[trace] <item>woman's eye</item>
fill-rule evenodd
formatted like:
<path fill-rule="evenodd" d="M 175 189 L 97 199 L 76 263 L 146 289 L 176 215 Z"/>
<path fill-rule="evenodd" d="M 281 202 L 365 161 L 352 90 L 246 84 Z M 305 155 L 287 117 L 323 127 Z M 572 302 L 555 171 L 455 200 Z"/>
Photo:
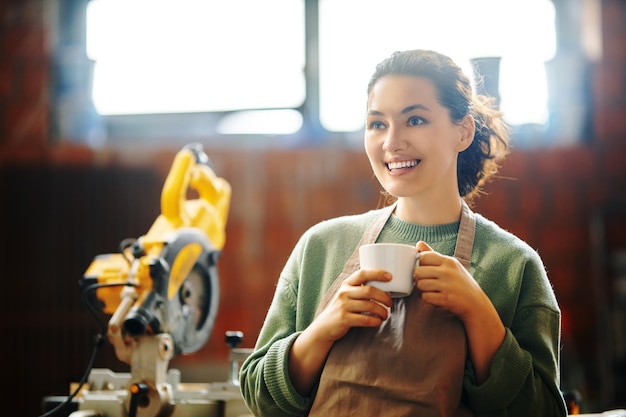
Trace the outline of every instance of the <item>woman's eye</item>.
<path fill-rule="evenodd" d="M 425 121 L 424 119 L 420 117 L 414 116 L 415 117 L 411 117 L 408 121 L 408 125 L 413 126 L 417 126 L 421 125 L 425 123 Z"/>
<path fill-rule="evenodd" d="M 374 121 L 369 124 L 370 129 L 382 129 L 385 127 L 383 123 L 378 121 Z"/>

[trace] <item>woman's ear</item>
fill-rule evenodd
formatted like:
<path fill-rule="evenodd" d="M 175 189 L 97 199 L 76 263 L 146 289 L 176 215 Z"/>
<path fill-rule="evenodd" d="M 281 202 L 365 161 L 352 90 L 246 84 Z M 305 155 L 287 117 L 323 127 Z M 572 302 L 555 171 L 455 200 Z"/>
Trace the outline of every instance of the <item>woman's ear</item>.
<path fill-rule="evenodd" d="M 468 148 L 471 144 L 473 142 L 475 130 L 475 124 L 473 116 L 469 115 L 469 114 L 464 117 L 459 126 L 461 135 L 460 139 L 457 146 L 457 151 L 461 152 Z"/>

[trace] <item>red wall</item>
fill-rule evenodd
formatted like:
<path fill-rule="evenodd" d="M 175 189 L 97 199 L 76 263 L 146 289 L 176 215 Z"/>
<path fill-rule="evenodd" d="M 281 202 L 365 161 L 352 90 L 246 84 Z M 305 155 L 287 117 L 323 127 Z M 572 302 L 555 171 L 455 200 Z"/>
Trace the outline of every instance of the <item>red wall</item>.
<path fill-rule="evenodd" d="M 160 190 L 176 149 L 161 149 L 140 152 L 94 151 L 51 139 L 50 62 L 42 0 L 15 0 L 0 2 L 0 237 L 0 262 L 5 290 L 0 309 L 5 337 L 2 346 L 5 375 L 14 391 L 11 396 L 28 407 L 24 415 L 39 413 L 39 401 L 45 395 L 66 393 L 69 383 L 79 379 L 86 364 L 97 327 L 79 300 L 77 281 L 95 255 L 115 251 L 120 240 L 145 233 L 159 211 Z M 624 405 L 603 402 L 603 357 L 607 336 L 597 330 L 611 301 L 612 289 L 603 283 L 602 252 L 594 242 L 592 220 L 609 207 L 622 207 L 626 196 L 626 74 L 625 24 L 626 6 L 621 0 L 603 0 L 603 60 L 593 65 L 592 84 L 594 130 L 584 144 L 546 149 L 515 150 L 503 166 L 499 178 L 487 186 L 487 194 L 476 201 L 476 210 L 523 238 L 539 251 L 546 265 L 564 314 L 563 387 L 581 389 L 589 408 Z M 219 262 L 221 290 L 220 308 L 211 339 L 201 351 L 189 357 L 176 358 L 172 365 L 183 369 L 183 380 L 205 381 L 225 378 L 227 353 L 222 334 L 227 330 L 243 330 L 246 346 L 252 346 L 270 302 L 278 275 L 297 238 L 307 227 L 326 218 L 370 209 L 378 205 L 379 189 L 363 152 L 332 148 L 277 150 L 242 150 L 206 148 L 219 174 L 231 183 L 233 190 L 226 245 Z M 626 248 L 624 211 L 609 218 L 607 242 L 616 247 Z M 106 346 L 97 366 L 124 369 Z M 624 340 L 624 329 L 618 329 L 611 337 Z"/>

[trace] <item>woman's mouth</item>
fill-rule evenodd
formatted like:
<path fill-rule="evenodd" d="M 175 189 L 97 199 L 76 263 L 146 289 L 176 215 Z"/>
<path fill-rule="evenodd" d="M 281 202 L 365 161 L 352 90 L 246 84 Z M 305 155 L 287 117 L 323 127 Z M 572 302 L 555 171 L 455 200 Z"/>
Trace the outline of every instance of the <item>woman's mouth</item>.
<path fill-rule="evenodd" d="M 414 167 L 418 165 L 421 161 L 422 160 L 416 159 L 414 160 L 401 161 L 393 162 L 389 162 L 385 163 L 386 166 L 389 171 L 392 172 L 404 169 L 409 169 Z"/>

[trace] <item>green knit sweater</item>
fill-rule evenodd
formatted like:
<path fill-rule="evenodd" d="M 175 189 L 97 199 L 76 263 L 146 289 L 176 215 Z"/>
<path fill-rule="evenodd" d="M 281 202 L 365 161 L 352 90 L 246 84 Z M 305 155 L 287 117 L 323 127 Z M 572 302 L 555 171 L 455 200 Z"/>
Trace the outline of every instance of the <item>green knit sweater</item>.
<path fill-rule="evenodd" d="M 566 410 L 559 386 L 560 310 L 540 257 L 530 246 L 476 213 L 476 229 L 471 261 L 471 273 L 495 306 L 506 329 L 505 340 L 494 358 L 489 379 L 480 385 L 476 385 L 471 363 L 466 368 L 464 383 L 464 400 L 477 416 L 515 416 L 532 417 L 566 416 Z M 314 398 L 299 395 L 291 383 L 288 374 L 288 354 L 293 341 L 312 321 L 321 298 L 341 271 L 367 227 L 378 214 L 378 209 L 366 213 L 327 220 L 312 227 L 300 239 L 280 275 L 274 297 L 252 355 L 242 364 L 240 378 L 242 395 L 251 411 L 258 417 L 306 416 Z M 378 238 L 377 242 L 394 242 L 412 244 L 422 240 L 442 254 L 453 255 L 459 223 L 429 226 L 411 224 L 392 215 Z M 350 415 L 358 415 L 357 409 Z"/>

